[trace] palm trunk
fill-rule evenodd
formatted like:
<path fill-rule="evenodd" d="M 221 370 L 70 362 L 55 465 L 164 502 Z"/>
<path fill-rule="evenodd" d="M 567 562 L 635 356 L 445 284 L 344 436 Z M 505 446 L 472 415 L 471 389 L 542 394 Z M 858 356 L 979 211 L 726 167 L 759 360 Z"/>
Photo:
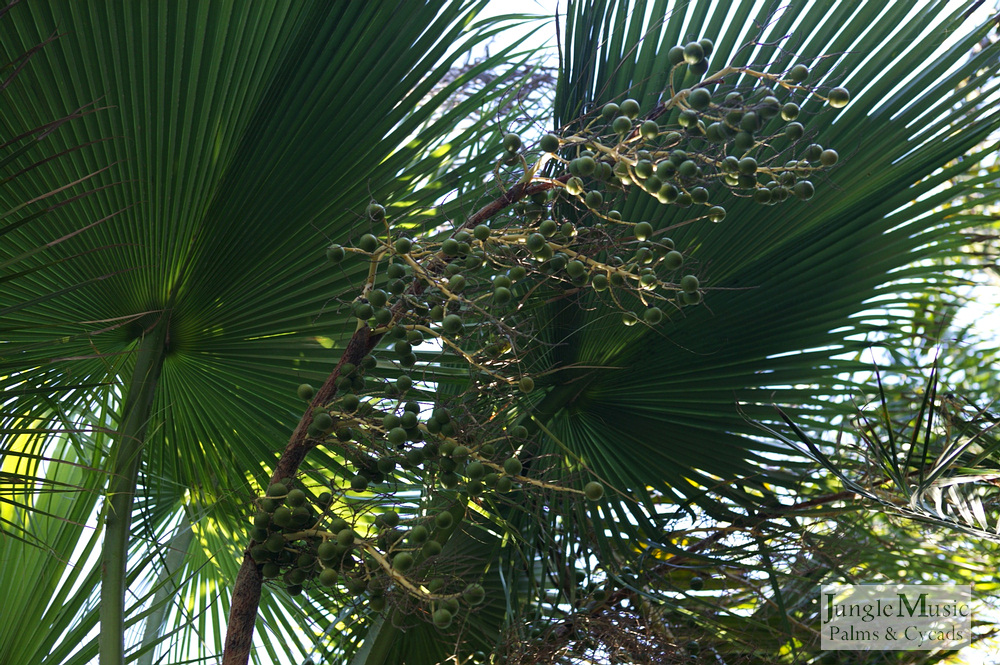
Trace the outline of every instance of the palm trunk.
<path fill-rule="evenodd" d="M 155 390 L 166 352 L 169 321 L 169 314 L 165 312 L 146 332 L 139 341 L 132 378 L 125 388 L 125 399 L 120 426 L 114 441 L 113 458 L 105 514 L 105 530 L 102 557 L 102 578 L 100 616 L 99 665 L 124 665 L 124 635 L 126 571 L 132 509 L 146 431 L 155 397 Z"/>

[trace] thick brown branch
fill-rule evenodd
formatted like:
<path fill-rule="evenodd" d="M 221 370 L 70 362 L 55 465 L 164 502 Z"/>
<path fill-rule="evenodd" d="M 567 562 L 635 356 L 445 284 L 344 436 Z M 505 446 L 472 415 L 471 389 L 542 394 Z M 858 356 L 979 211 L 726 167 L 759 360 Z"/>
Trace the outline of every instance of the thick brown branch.
<path fill-rule="evenodd" d="M 271 477 L 271 483 L 294 477 L 306 456 L 321 440 L 308 437 L 308 430 L 312 422 L 314 408 L 329 403 L 336 392 L 336 381 L 345 362 L 360 366 L 362 358 L 373 350 L 382 335 L 373 335 L 369 326 L 362 326 L 353 335 L 336 367 L 315 395 L 309 407 L 302 416 L 287 445 L 279 458 Z M 250 548 L 258 543 L 251 541 L 245 550 L 242 564 L 234 586 L 222 665 L 246 665 L 251 651 L 254 627 L 261 595 L 262 581 L 260 567 L 250 555 Z M 530 182 L 519 183 L 471 216 L 464 226 L 472 227 L 485 221 L 521 199 L 555 187 L 554 181 Z M 415 281 L 411 291 L 420 289 L 419 282 Z"/>
<path fill-rule="evenodd" d="M 286 447 L 279 458 L 271 478 L 272 483 L 282 479 L 294 477 L 306 455 L 318 444 L 320 440 L 310 438 L 307 433 L 313 419 L 315 407 L 328 403 L 336 392 L 336 382 L 343 364 L 348 362 L 358 366 L 362 358 L 374 348 L 380 336 L 372 335 L 369 327 L 363 326 L 354 333 L 336 367 L 315 395 L 309 407 L 303 414 Z M 250 548 L 257 543 L 251 541 L 246 548 L 241 566 L 234 586 L 222 665 L 244 665 L 248 662 L 262 587 L 262 577 L 259 566 L 250 555 Z"/>

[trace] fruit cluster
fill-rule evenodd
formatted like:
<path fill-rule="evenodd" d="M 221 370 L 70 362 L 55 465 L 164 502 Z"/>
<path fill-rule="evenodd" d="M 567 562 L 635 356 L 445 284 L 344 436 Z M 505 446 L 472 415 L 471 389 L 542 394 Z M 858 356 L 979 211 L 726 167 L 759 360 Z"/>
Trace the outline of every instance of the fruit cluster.
<path fill-rule="evenodd" d="M 411 237 L 408 225 L 393 224 L 385 207 L 372 201 L 361 220 L 368 229 L 352 247 L 330 245 L 325 254 L 332 263 L 359 258 L 369 262 L 368 276 L 351 305 L 359 330 L 367 329 L 378 342 L 373 353 L 339 367 L 333 400 L 315 405 L 312 386 L 299 385 L 298 394 L 313 410 L 308 437 L 334 451 L 345 464 L 336 481 L 317 493 L 289 477 L 269 486 L 253 522 L 250 553 L 267 579 L 281 577 L 290 592 L 326 588 L 365 598 L 378 611 L 390 597 L 417 607 L 438 627 L 448 627 L 463 605 L 474 606 L 485 600 L 483 587 L 449 569 L 445 547 L 474 504 L 481 513 L 496 507 L 510 491 L 569 492 L 592 501 L 602 501 L 605 487 L 597 481 L 545 480 L 533 465 L 538 440 L 529 415 L 535 395 L 547 388 L 548 372 L 525 369 L 543 343 L 533 334 L 532 305 L 544 299 L 572 292 L 590 293 L 597 304 L 618 310 L 625 325 L 660 326 L 681 308 L 702 302 L 705 287 L 676 243 L 646 220 L 626 220 L 606 203 L 623 190 L 635 186 L 665 204 L 705 207 L 701 218 L 720 223 L 728 212 L 711 197 L 720 190 L 767 205 L 812 198 L 814 174 L 837 163 L 837 153 L 809 141 L 797 100 L 819 92 L 806 85 L 809 69 L 798 64 L 780 76 L 731 67 L 675 92 L 641 119 L 637 101 L 610 103 L 580 122 L 578 132 L 542 136 L 536 162 L 529 166 L 520 135 L 505 134 L 498 165 L 524 168 L 513 195 L 446 234 Z M 462 396 L 442 397 L 433 385 L 421 384 L 420 368 L 428 363 L 464 365 L 470 372 L 469 388 Z M 683 80 L 706 73 L 713 43 L 703 40 L 672 49 L 668 57 Z M 420 503 L 392 494 L 400 481 L 422 487 Z M 850 99 L 845 89 L 833 88 L 825 98 L 831 107 L 840 108 Z M 392 507 L 372 519 L 365 496 Z M 727 77 L 740 75 L 753 85 L 723 90 Z"/>

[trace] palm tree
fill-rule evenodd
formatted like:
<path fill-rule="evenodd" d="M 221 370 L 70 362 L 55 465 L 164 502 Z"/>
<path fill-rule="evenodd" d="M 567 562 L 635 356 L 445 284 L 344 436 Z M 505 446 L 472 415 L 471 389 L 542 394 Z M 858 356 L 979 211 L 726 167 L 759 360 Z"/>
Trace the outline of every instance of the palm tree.
<path fill-rule="evenodd" d="M 1 25 L 3 55 L 12 60 L 57 28 L 69 34 L 47 48 L 7 91 L 10 102 L 0 114 L 5 126 L 34 117 L 58 117 L 95 100 L 111 108 L 52 138 L 54 152 L 110 135 L 112 140 L 35 169 L 22 180 L 44 192 L 111 164 L 94 182 L 103 188 L 51 221 L 44 234 L 19 229 L 19 246 L 32 247 L 120 211 L 117 217 L 71 239 L 54 261 L 0 284 L 0 306 L 16 303 L 2 334 L 20 353 L 4 355 L 3 467 L 41 455 L 55 462 L 11 474 L 19 482 L 65 489 L 44 501 L 25 491 L 4 529 L 30 531 L 48 550 L 5 537 L 3 561 L 20 556 L 57 602 L 13 616 L 0 651 L 30 662 L 88 662 L 99 649 L 92 636 L 101 557 L 101 659 L 108 664 L 125 661 L 123 627 L 147 624 L 149 640 L 130 639 L 130 661 L 170 639 L 176 661 L 189 652 L 217 655 L 252 499 L 266 484 L 277 455 L 302 411 L 293 387 L 304 380 L 323 383 L 355 327 L 347 308 L 363 278 L 360 266 L 332 269 L 321 262 L 323 246 L 348 243 L 370 229 L 362 212 L 372 198 L 386 204 L 414 235 L 467 215 L 495 193 L 481 183 L 497 154 L 493 117 L 462 125 L 475 109 L 495 104 L 505 90 L 487 87 L 447 112 L 434 112 L 463 81 L 504 62 L 504 51 L 427 98 L 458 56 L 489 36 L 489 28 L 465 31 L 479 3 L 217 3 L 145 5 L 55 2 L 16 6 Z M 714 41 L 710 71 L 729 65 L 777 74 L 805 61 L 819 90 L 846 84 L 855 99 L 836 115 L 815 99 L 799 100 L 814 143 L 838 146 L 843 159 L 809 202 L 774 208 L 735 198 L 724 224 L 686 223 L 693 213 L 634 192 L 613 202 L 627 220 L 648 220 L 689 252 L 707 289 L 706 304 L 661 329 L 624 328 L 604 309 L 550 302 L 532 313 L 549 345 L 527 365 L 566 368 L 539 381 L 535 415 L 544 434 L 539 454 L 571 455 L 632 499 L 595 514 L 548 508 L 505 514 L 501 523 L 519 533 L 517 553 L 503 547 L 500 531 L 461 540 L 467 558 L 489 572 L 491 599 L 463 639 L 476 648 L 495 648 L 507 622 L 533 610 L 557 613 L 559 604 L 541 601 L 556 551 L 564 561 L 587 554 L 553 533 L 589 533 L 621 588 L 642 586 L 634 549 L 679 553 L 664 506 L 751 528 L 747 515 L 800 490 L 802 459 L 776 470 L 769 460 L 792 451 L 780 442 L 761 440 L 745 417 L 774 423 L 776 401 L 791 418 L 822 431 L 841 408 L 826 398 L 842 390 L 837 375 L 858 365 L 838 356 L 864 346 L 866 335 L 896 335 L 896 314 L 865 314 L 875 297 L 883 310 L 907 307 L 913 290 L 950 281 L 940 269 L 915 262 L 958 251 L 964 220 L 941 206 L 971 191 L 995 198 L 991 175 L 973 177 L 945 192 L 938 186 L 969 170 L 989 151 L 978 147 L 1000 123 L 990 97 L 996 52 L 987 32 L 936 1 L 913 13 L 902 3 L 797 4 L 781 9 L 740 1 L 724 12 L 706 1 L 673 7 L 610 1 L 569 4 L 566 14 L 553 126 L 572 131 L 581 115 L 606 102 L 632 97 L 649 113 L 670 86 L 669 46 L 708 36 Z M 258 628 L 285 636 L 282 643 L 264 639 L 256 658 L 278 662 L 317 649 L 359 662 L 439 663 L 455 644 L 423 626 L 405 632 L 384 617 L 322 599 L 298 604 L 280 591 L 264 591 Z M 427 380 L 441 391 L 461 392 L 470 379 L 446 365 L 426 366 Z M 15 598 L 28 576 L 5 563 L 3 593 Z M 312 472 L 343 463 L 330 455 L 305 462 Z M 97 510 L 105 527 L 85 537 L 84 522 Z M 292 638 L 295 625 L 311 625 L 320 636 Z M 4 190 L 7 207 L 25 199 L 24 190 Z M 174 583 L 183 602 L 168 609 Z M 580 528 L 560 529 L 574 515 Z"/>

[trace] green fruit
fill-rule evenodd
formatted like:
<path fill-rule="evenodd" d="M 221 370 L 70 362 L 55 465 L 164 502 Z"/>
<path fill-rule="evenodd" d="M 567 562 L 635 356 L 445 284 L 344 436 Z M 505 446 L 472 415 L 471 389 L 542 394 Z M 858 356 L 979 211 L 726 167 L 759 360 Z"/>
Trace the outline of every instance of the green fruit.
<path fill-rule="evenodd" d="M 301 489 L 293 489 L 288 494 L 285 501 L 291 506 L 296 507 L 304 505 L 307 499 L 306 495 Z"/>
<path fill-rule="evenodd" d="M 497 480 L 496 487 L 496 491 L 500 493 L 505 493 L 510 492 L 513 488 L 513 480 L 508 476 L 502 476 Z"/>
<path fill-rule="evenodd" d="M 620 110 L 623 115 L 633 119 L 637 117 L 640 111 L 640 105 L 635 99 L 625 99 L 620 106 Z"/>
<path fill-rule="evenodd" d="M 657 122 L 653 120 L 645 120 L 640 127 L 640 132 L 643 138 L 650 141 L 655 140 L 659 134 L 659 126 Z"/>
<path fill-rule="evenodd" d="M 576 166 L 576 173 L 581 176 L 588 176 L 592 174 L 597 167 L 597 162 L 593 157 L 586 156 L 571 160 L 570 167 L 572 172 L 574 163 Z"/>
<path fill-rule="evenodd" d="M 484 602 L 486 596 L 485 589 L 479 584 L 469 584 L 463 592 L 463 598 L 469 605 L 473 606 L 478 605 Z"/>
<path fill-rule="evenodd" d="M 503 143 L 504 149 L 509 152 L 517 152 L 522 147 L 522 141 L 520 136 L 515 133 L 509 133 L 504 136 Z"/>
<path fill-rule="evenodd" d="M 593 277 L 592 284 L 595 290 L 600 291 L 606 290 L 609 286 L 609 281 L 607 276 L 603 274 L 598 274 Z"/>
<path fill-rule="evenodd" d="M 601 112 L 602 117 L 606 120 L 610 120 L 620 113 L 620 108 L 617 104 L 613 103 L 609 103 L 604 105 Z"/>
<path fill-rule="evenodd" d="M 286 487 L 283 483 L 272 483 L 267 489 L 265 494 L 269 497 L 283 497 L 287 495 L 288 491 Z"/>
<path fill-rule="evenodd" d="M 373 234 L 363 234 L 358 242 L 358 247 L 363 251 L 370 253 L 375 251 L 378 247 L 378 240 Z"/>
<path fill-rule="evenodd" d="M 397 254 L 406 254 L 410 252 L 413 246 L 413 242 L 410 238 L 402 237 L 396 240 L 394 244 L 394 248 Z"/>
<path fill-rule="evenodd" d="M 531 377 L 522 377 L 518 383 L 518 387 L 521 392 L 525 393 L 529 393 L 533 391 L 535 386 L 534 381 Z"/>
<path fill-rule="evenodd" d="M 664 266 L 669 270 L 675 270 L 679 268 L 683 265 L 684 259 L 683 254 L 675 250 L 672 250 L 665 255 L 663 261 Z"/>
<path fill-rule="evenodd" d="M 279 565 L 273 562 L 266 562 L 261 568 L 261 572 L 262 576 L 266 579 L 272 579 L 277 577 L 280 573 L 280 569 Z"/>
<path fill-rule="evenodd" d="M 622 312 L 622 322 L 625 326 L 630 327 L 634 325 L 638 322 L 638 318 L 636 316 L 633 312 Z"/>
<path fill-rule="evenodd" d="M 726 211 L 723 207 L 719 206 L 714 206 L 709 209 L 708 214 L 709 219 L 713 222 L 717 223 L 723 221 L 727 215 Z"/>
<path fill-rule="evenodd" d="M 454 517 L 449 511 L 442 511 L 435 516 L 435 526 L 440 529 L 449 529 L 454 523 Z"/>
<path fill-rule="evenodd" d="M 484 224 L 478 224 L 473 230 L 473 234 L 476 239 L 482 242 L 487 240 L 491 233 L 490 227 Z"/>
<path fill-rule="evenodd" d="M 803 180 L 798 182 L 793 186 L 792 191 L 795 196 L 801 200 L 809 200 L 814 195 L 815 189 L 813 184 L 807 180 Z"/>
<path fill-rule="evenodd" d="M 370 304 L 364 303 L 358 303 L 354 309 L 354 315 L 359 319 L 363 321 L 371 318 L 374 314 L 374 308 Z"/>
<path fill-rule="evenodd" d="M 515 457 L 507 458 L 503 463 L 503 467 L 506 474 L 513 476 L 519 475 L 523 469 L 523 466 L 519 459 Z"/>
<path fill-rule="evenodd" d="M 799 106 L 794 103 L 790 102 L 783 105 L 781 109 L 781 116 L 784 121 L 793 121 L 798 117 L 800 110 Z"/>
<path fill-rule="evenodd" d="M 355 475 L 351 480 L 350 484 L 353 491 L 358 492 L 363 492 L 367 490 L 368 486 L 368 479 L 361 475 Z"/>
<path fill-rule="evenodd" d="M 447 334 L 456 334 L 462 331 L 463 324 L 461 317 L 456 314 L 450 314 L 445 316 L 442 322 L 442 327 Z"/>
<path fill-rule="evenodd" d="M 545 134 L 540 138 L 539 145 L 540 149 L 545 152 L 554 153 L 558 151 L 560 146 L 559 137 L 553 134 Z"/>
<path fill-rule="evenodd" d="M 688 95 L 687 102 L 693 108 L 697 110 L 706 110 L 711 104 L 711 94 L 706 88 L 697 88 Z"/>
<path fill-rule="evenodd" d="M 264 545 L 267 550 L 273 553 L 281 552 L 285 546 L 285 538 L 279 533 L 274 533 L 269 536 L 265 542 Z"/>
<path fill-rule="evenodd" d="M 604 494 L 604 487 L 600 482 L 592 481 L 586 484 L 584 488 L 585 496 L 590 500 L 595 502 L 600 500 Z"/>
<path fill-rule="evenodd" d="M 704 49 L 699 42 L 690 42 L 684 46 L 683 52 L 684 56 L 684 61 L 691 66 L 697 64 L 703 60 L 705 56 Z"/>
<path fill-rule="evenodd" d="M 423 547 L 422 552 L 425 557 L 430 557 L 435 556 L 441 553 L 442 549 L 442 545 L 438 541 L 434 540 L 428 540 Z"/>
<path fill-rule="evenodd" d="M 466 477 L 473 479 L 481 479 L 485 474 L 485 467 L 481 462 L 473 461 L 466 466 L 465 473 Z"/>
<path fill-rule="evenodd" d="M 529 433 L 526 427 L 522 425 L 517 425 L 510 430 L 510 436 L 515 437 L 513 438 L 523 439 L 528 437 Z"/>
<path fill-rule="evenodd" d="M 339 531 L 336 538 L 337 544 L 343 547 L 349 547 L 354 543 L 355 535 L 353 529 L 346 528 Z"/>
<path fill-rule="evenodd" d="M 704 38 L 698 41 L 702 48 L 705 55 L 706 56 L 710 55 L 714 49 L 714 43 L 709 38 Z"/>
<path fill-rule="evenodd" d="M 345 259 L 346 253 L 343 247 L 336 244 L 334 244 L 326 249 L 326 259 L 334 263 L 337 263 Z"/>
<path fill-rule="evenodd" d="M 534 253 L 536 253 L 546 246 L 545 236 L 540 233 L 532 233 L 526 239 L 525 244 L 528 250 Z M 555 233 L 555 222 L 552 223 L 553 228 L 552 233 Z"/>
<path fill-rule="evenodd" d="M 575 259 L 568 262 L 566 266 L 566 271 L 571 277 L 576 278 L 583 276 L 586 272 L 586 267 L 584 263 Z"/>
<path fill-rule="evenodd" d="M 393 568 L 401 572 L 405 572 L 412 568 L 414 561 L 413 556 L 407 552 L 399 552 L 393 559 L 392 564 Z"/>
<path fill-rule="evenodd" d="M 804 134 L 804 127 L 801 123 L 795 122 L 790 122 L 785 128 L 784 133 L 787 138 L 792 141 L 798 141 Z"/>
<path fill-rule="evenodd" d="M 322 586 L 328 587 L 332 587 L 336 585 L 338 578 L 338 574 L 335 568 L 324 568 L 319 576 L 319 581 Z"/>
<path fill-rule="evenodd" d="M 386 437 L 390 444 L 395 446 L 399 446 L 405 443 L 407 438 L 406 430 L 402 427 L 395 427 L 388 431 Z"/>
<path fill-rule="evenodd" d="M 311 401 L 313 399 L 315 392 L 314 388 L 309 384 L 304 383 L 299 385 L 297 390 L 297 394 L 299 398 L 307 401 Z"/>
<path fill-rule="evenodd" d="M 662 310 L 655 306 L 647 309 L 644 313 L 644 320 L 651 325 L 655 325 L 661 322 L 663 318 L 663 314 Z"/>
<path fill-rule="evenodd" d="M 444 608 L 435 610 L 432 616 L 434 625 L 440 629 L 446 629 L 451 625 L 453 618 L 452 613 L 448 610 Z"/>
<path fill-rule="evenodd" d="M 833 166 L 839 159 L 839 154 L 835 150 L 827 149 L 822 151 L 819 158 L 819 162 L 824 166 Z"/>
<path fill-rule="evenodd" d="M 680 281 L 681 290 L 687 293 L 692 293 L 698 290 L 700 285 L 698 278 L 694 275 L 684 275 Z"/>
<path fill-rule="evenodd" d="M 612 124 L 612 130 L 618 134 L 621 135 L 627 134 L 632 128 L 632 120 L 623 115 L 615 118 Z"/>
<path fill-rule="evenodd" d="M 791 68 L 787 73 L 786 78 L 794 83 L 800 83 L 806 80 L 809 75 L 809 71 L 808 67 L 802 64 L 798 64 Z"/>
<path fill-rule="evenodd" d="M 575 196 L 583 194 L 585 190 L 583 181 L 578 177 L 571 177 L 565 184 L 566 191 L 570 194 Z"/>
<path fill-rule="evenodd" d="M 704 589 L 704 580 L 698 576 L 693 576 L 689 582 L 689 587 L 691 590 L 698 591 Z"/>
<path fill-rule="evenodd" d="M 850 100 L 850 95 L 848 90 L 842 87 L 835 87 L 828 92 L 828 104 L 832 107 L 837 109 L 842 108 L 848 104 Z"/>
<path fill-rule="evenodd" d="M 409 542 L 415 545 L 423 544 L 428 538 L 430 534 L 427 528 L 423 525 L 417 525 L 411 529 L 407 536 Z"/>
<path fill-rule="evenodd" d="M 600 191 L 591 191 L 586 194 L 585 201 L 586 206 L 593 209 L 599 208 L 604 203 L 604 198 Z"/>
<path fill-rule="evenodd" d="M 738 169 L 740 174 L 747 175 L 752 175 L 756 173 L 758 166 L 757 161 L 751 157 L 745 157 L 739 161 Z"/>
<path fill-rule="evenodd" d="M 804 158 L 809 161 L 812 162 L 818 161 L 821 157 L 823 150 L 822 146 L 818 144 L 811 144 L 805 149 Z"/>
<path fill-rule="evenodd" d="M 638 223 L 634 227 L 633 232 L 636 238 L 641 241 L 645 241 L 651 237 L 653 232 L 653 226 L 648 222 L 643 221 Z"/>
<path fill-rule="evenodd" d="M 319 431 L 324 432 L 329 431 L 333 426 L 334 422 L 332 417 L 328 414 L 324 412 L 316 414 L 313 420 L 313 427 Z"/>

